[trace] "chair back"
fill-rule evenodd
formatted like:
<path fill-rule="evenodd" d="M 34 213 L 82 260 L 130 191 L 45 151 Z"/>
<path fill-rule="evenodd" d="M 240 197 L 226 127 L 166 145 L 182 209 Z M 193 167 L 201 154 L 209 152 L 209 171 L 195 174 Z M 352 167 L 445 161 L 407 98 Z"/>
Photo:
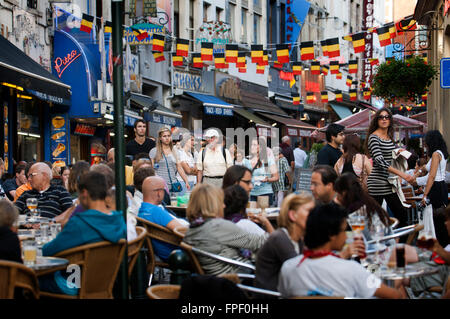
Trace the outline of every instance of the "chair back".
<path fill-rule="evenodd" d="M 172 231 L 176 234 L 182 238 L 184 238 L 186 234 L 187 230 L 188 232 L 189 227 L 183 226 L 179 226 L 177 227 Z"/>
<path fill-rule="evenodd" d="M 146 229 L 144 227 L 136 226 L 136 232 L 138 236 L 134 239 L 132 241 L 128 242 L 128 259 L 129 257 L 128 266 L 128 276 L 130 277 L 137 259 L 139 252 L 141 248 L 144 243 L 147 233 Z"/>
<path fill-rule="evenodd" d="M 75 264 L 81 266 L 81 277 L 79 294 L 78 298 L 83 299 L 113 299 L 112 289 L 124 254 L 127 243 L 125 239 L 121 239 L 118 243 L 113 243 L 106 241 L 88 244 L 73 248 L 58 253 L 54 256 L 68 259 L 70 264 Z"/>
<path fill-rule="evenodd" d="M 147 296 L 151 299 L 178 299 L 180 294 L 181 286 L 179 285 L 165 285 L 159 284 L 161 285 L 155 285 L 151 286 L 146 290 Z"/>
<path fill-rule="evenodd" d="M 14 299 L 14 294 L 15 288 L 21 288 L 28 292 L 31 297 L 35 299 L 38 299 L 40 295 L 39 289 L 39 285 L 34 271 L 20 263 L 4 260 L 0 260 L 0 299 Z"/>
<path fill-rule="evenodd" d="M 389 221 L 391 229 L 395 229 L 398 225 L 399 224 L 399 220 L 397 218 L 393 217 L 389 217 Z"/>
<path fill-rule="evenodd" d="M 191 266 L 192 266 L 194 272 L 201 275 L 204 275 L 205 273 L 199 261 L 197 256 L 193 251 L 192 246 L 184 242 L 182 242 L 181 241 L 180 246 L 184 252 L 185 251 L 186 253 L 189 257 L 191 262 Z"/>

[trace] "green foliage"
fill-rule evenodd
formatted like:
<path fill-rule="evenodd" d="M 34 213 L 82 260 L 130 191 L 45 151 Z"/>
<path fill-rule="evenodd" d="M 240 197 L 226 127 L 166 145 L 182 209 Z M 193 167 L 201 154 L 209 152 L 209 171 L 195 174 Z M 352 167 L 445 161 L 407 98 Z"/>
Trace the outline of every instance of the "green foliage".
<path fill-rule="evenodd" d="M 414 56 L 413 57 L 404 61 L 402 60 L 390 60 L 382 64 L 377 68 L 376 73 L 373 78 L 372 84 L 373 90 L 372 94 L 384 99 L 388 102 L 393 102 L 397 99 L 409 99 L 413 101 L 425 94 L 433 79 L 435 79 L 438 73 L 437 68 L 431 64 L 427 64 L 422 57 Z"/>
<path fill-rule="evenodd" d="M 311 152 L 313 152 L 318 153 L 324 145 L 321 143 L 314 143 L 311 148 Z"/>

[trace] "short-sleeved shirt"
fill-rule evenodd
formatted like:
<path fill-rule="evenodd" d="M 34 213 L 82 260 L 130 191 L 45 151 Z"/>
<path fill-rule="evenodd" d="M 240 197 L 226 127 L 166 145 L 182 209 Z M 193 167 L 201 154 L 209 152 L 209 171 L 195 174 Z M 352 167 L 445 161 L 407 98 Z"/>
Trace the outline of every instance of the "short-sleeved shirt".
<path fill-rule="evenodd" d="M 145 219 L 160 226 L 167 227 L 168 223 L 175 218 L 167 212 L 167 211 L 160 207 L 143 201 L 139 210 L 138 217 Z M 163 260 L 167 260 L 170 254 L 173 250 L 178 248 L 176 246 L 152 239 L 152 243 L 155 253 Z"/>
<path fill-rule="evenodd" d="M 154 168 L 157 175 L 165 180 L 170 190 L 172 183 L 176 183 L 177 179 L 176 175 L 177 173 L 177 160 L 173 154 L 173 153 L 166 155 L 162 156 L 159 162 L 155 162 Z M 154 148 L 149 153 L 150 158 L 154 160 L 156 156 L 157 150 L 158 149 Z M 175 152 L 176 150 L 171 151 Z"/>
<path fill-rule="evenodd" d="M 56 186 L 51 186 L 43 192 L 38 191 L 33 189 L 25 192 L 18 198 L 15 204 L 21 214 L 25 214 L 29 211 L 26 205 L 26 200 L 29 198 L 37 198 L 38 202 L 38 208 L 41 212 L 41 217 L 53 218 L 59 215 L 65 211 L 73 205 L 72 197 L 67 190 L 62 187 Z"/>
<path fill-rule="evenodd" d="M 179 162 L 186 162 L 187 165 L 191 168 L 195 167 L 195 163 L 194 156 L 189 151 L 189 153 L 184 150 L 185 149 L 180 149 L 178 152 L 179 158 Z M 197 182 L 197 176 L 193 175 L 190 175 L 186 174 L 187 176 L 188 181 L 193 183 L 196 184 Z M 179 174 L 177 174 L 177 178 L 181 183 L 183 180 Z"/>
<path fill-rule="evenodd" d="M 221 146 L 217 146 L 214 151 L 211 148 L 207 147 L 198 154 L 197 159 L 197 169 L 202 171 L 203 176 L 208 177 L 223 177 L 227 169 L 234 164 L 233 163 L 229 150 L 225 149 L 225 153 L 226 159 L 224 158 L 222 148 Z M 203 151 L 205 152 L 204 157 L 203 156 Z"/>
<path fill-rule="evenodd" d="M 13 196 L 10 195 L 10 191 L 16 190 L 19 186 L 16 182 L 16 178 L 12 178 L 7 180 L 3 183 L 3 187 L 4 191 L 9 199 L 12 201 L 14 199 Z"/>
<path fill-rule="evenodd" d="M 268 163 L 261 165 L 261 167 L 253 169 L 250 159 L 244 159 L 243 165 L 252 170 L 252 183 L 254 186 L 250 193 L 253 196 L 257 196 L 269 194 L 273 194 L 272 182 L 261 182 L 261 178 L 265 177 L 270 178 L 271 174 L 270 167 L 275 164 L 273 157 L 269 156 L 268 159 Z"/>
<path fill-rule="evenodd" d="M 137 154 L 141 153 L 145 153 L 148 154 L 156 145 L 155 141 L 149 138 L 146 138 L 144 143 L 142 144 L 137 143 L 135 139 L 134 139 L 130 141 L 126 144 L 126 155 L 132 155 L 133 157 Z"/>
<path fill-rule="evenodd" d="M 327 144 L 320 150 L 317 156 L 317 165 L 330 165 L 333 169 L 335 165 L 338 160 L 342 155 L 342 153 L 340 149 L 335 148 L 328 144 Z"/>

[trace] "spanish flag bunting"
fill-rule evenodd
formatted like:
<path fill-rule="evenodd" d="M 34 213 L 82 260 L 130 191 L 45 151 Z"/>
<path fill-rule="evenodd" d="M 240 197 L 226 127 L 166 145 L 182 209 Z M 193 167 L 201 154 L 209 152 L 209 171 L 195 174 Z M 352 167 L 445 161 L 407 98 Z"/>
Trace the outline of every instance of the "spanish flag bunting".
<path fill-rule="evenodd" d="M 276 45 L 277 55 L 277 61 L 280 63 L 289 63 L 289 52 L 288 45 L 286 44 L 278 44 L 280 45 Z"/>
<path fill-rule="evenodd" d="M 293 74 L 296 75 L 301 75 L 302 71 L 302 63 L 300 62 L 293 62 L 292 66 Z"/>
<path fill-rule="evenodd" d="M 312 60 L 315 58 L 314 51 L 314 46 L 313 41 L 308 41 L 306 42 L 301 42 L 300 46 L 301 58 L 302 61 L 308 60 Z"/>
<path fill-rule="evenodd" d="M 323 56 L 328 56 L 328 47 L 327 40 L 322 40 L 321 43 L 322 50 L 323 54 Z"/>
<path fill-rule="evenodd" d="M 333 74 L 338 74 L 339 72 L 339 61 L 330 61 L 330 73 Z"/>
<path fill-rule="evenodd" d="M 323 103 L 327 103 L 328 101 L 328 91 L 322 91 L 321 94 L 321 102 Z"/>
<path fill-rule="evenodd" d="M 235 63 L 237 62 L 238 52 L 238 45 L 236 44 L 226 44 L 225 51 L 225 61 L 229 63 Z"/>
<path fill-rule="evenodd" d="M 300 103 L 300 94 L 298 93 L 291 93 L 291 95 L 293 99 L 293 105 L 299 105 Z"/>
<path fill-rule="evenodd" d="M 416 21 L 414 20 L 412 15 L 407 17 L 406 17 L 400 21 L 395 24 L 397 32 L 398 35 L 402 35 L 406 30 L 416 30 L 417 28 Z"/>
<path fill-rule="evenodd" d="M 364 52 L 365 50 L 365 32 L 362 32 L 352 35 L 352 41 L 355 54 L 356 53 Z"/>
<path fill-rule="evenodd" d="M 211 42 L 202 42 L 201 45 L 201 57 L 202 61 L 212 61 L 213 59 L 213 43 Z"/>
<path fill-rule="evenodd" d="M 263 45 L 251 45 L 251 62 L 254 63 L 262 63 L 263 61 Z"/>
<path fill-rule="evenodd" d="M 184 39 L 178 38 L 176 41 L 176 55 L 179 56 L 184 57 L 188 57 L 189 47 L 189 41 L 188 39 Z"/>
<path fill-rule="evenodd" d="M 181 56 L 179 56 L 175 54 L 172 55 L 172 60 L 173 66 L 182 66 L 183 64 L 183 57 Z"/>
<path fill-rule="evenodd" d="M 342 79 L 342 73 L 340 72 L 339 71 L 336 75 L 336 79 Z"/>
<path fill-rule="evenodd" d="M 85 33 L 90 33 L 92 29 L 93 25 L 94 17 L 83 13 L 82 15 L 82 19 L 80 27 L 80 31 L 87 32 Z"/>
<path fill-rule="evenodd" d="M 321 73 L 325 75 L 328 75 L 329 69 L 330 68 L 326 65 L 323 65 L 321 69 Z"/>
<path fill-rule="evenodd" d="M 318 61 L 314 61 L 312 62 L 311 63 L 311 74 L 316 75 L 320 75 L 320 62 Z"/>
<path fill-rule="evenodd" d="M 112 32 L 112 22 L 108 21 L 106 21 L 104 27 L 104 33 L 107 34 L 111 34 Z"/>
<path fill-rule="evenodd" d="M 349 90 L 350 100 L 353 101 L 357 100 L 357 90 L 355 89 L 351 89 Z"/>
<path fill-rule="evenodd" d="M 357 73 L 358 69 L 358 64 L 356 59 L 354 60 L 349 60 L 349 73 Z"/>
<path fill-rule="evenodd" d="M 265 66 L 269 65 L 268 58 L 268 50 L 264 50 L 263 53 L 263 61 L 261 63 L 257 63 L 261 66 Z"/>
<path fill-rule="evenodd" d="M 379 63 L 379 59 L 377 58 L 369 58 L 369 62 L 372 66 L 380 64 Z"/>
<path fill-rule="evenodd" d="M 256 73 L 259 74 L 264 74 L 265 72 L 265 66 L 263 65 L 258 64 L 256 67 Z"/>
<path fill-rule="evenodd" d="M 352 84 L 352 80 L 353 78 L 352 77 L 348 75 L 347 77 L 346 84 L 346 85 L 350 87 Z"/>
<path fill-rule="evenodd" d="M 193 62 L 193 67 L 196 68 L 203 68 L 203 62 L 201 57 L 201 53 L 194 53 L 192 54 Z"/>
<path fill-rule="evenodd" d="M 363 91 L 363 97 L 365 100 L 369 100 L 371 96 L 371 92 L 369 88 L 364 88 Z"/>
<path fill-rule="evenodd" d="M 336 38 L 332 38 L 327 40 L 328 57 L 331 58 L 340 56 L 339 42 L 339 38 L 337 36 Z"/>
<path fill-rule="evenodd" d="M 130 27 L 133 32 L 134 36 L 136 36 L 136 37 L 138 41 L 142 41 L 148 37 L 148 33 L 146 31 L 142 32 L 142 31 L 135 27 L 132 26 Z"/>
<path fill-rule="evenodd" d="M 314 92 L 307 92 L 307 103 L 310 104 L 314 103 L 316 99 L 315 96 Z"/>
<path fill-rule="evenodd" d="M 338 101 L 342 101 L 343 99 L 342 91 L 340 90 L 336 90 L 335 93 L 335 100 Z"/>
<path fill-rule="evenodd" d="M 241 68 L 246 67 L 246 59 L 245 52 L 239 52 L 238 54 L 237 63 L 236 61 L 236 66 L 237 68 Z"/>
<path fill-rule="evenodd" d="M 392 39 L 396 37 L 397 36 L 396 29 L 396 28 L 393 22 L 388 24 L 386 26 L 390 27 L 389 28 L 389 32 L 391 40 Z"/>
<path fill-rule="evenodd" d="M 383 47 L 391 44 L 391 39 L 390 35 L 389 28 L 388 26 L 384 26 L 376 29 L 379 38 L 380 46 L 382 46 Z"/>
<path fill-rule="evenodd" d="M 223 53 L 216 53 L 215 55 L 214 53 L 214 58 L 215 68 L 218 69 L 224 69 L 228 68 L 228 64 L 226 63 L 225 62 L 225 54 Z"/>
<path fill-rule="evenodd" d="M 158 63 L 164 61 L 165 61 L 165 57 L 163 52 L 159 52 L 155 51 L 153 52 L 152 52 L 156 63 Z"/>
<path fill-rule="evenodd" d="M 164 35 L 153 33 L 152 44 L 152 51 L 162 52 L 164 51 L 165 37 Z"/>
<path fill-rule="evenodd" d="M 428 96 L 428 93 L 426 93 L 421 96 L 421 97 L 423 101 L 426 101 Z"/>

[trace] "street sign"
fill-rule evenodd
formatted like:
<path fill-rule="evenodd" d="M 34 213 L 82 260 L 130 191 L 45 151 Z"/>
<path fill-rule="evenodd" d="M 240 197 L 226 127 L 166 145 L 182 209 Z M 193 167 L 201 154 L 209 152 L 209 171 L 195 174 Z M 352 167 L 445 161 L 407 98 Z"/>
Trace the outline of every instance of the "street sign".
<path fill-rule="evenodd" d="M 440 84 L 441 88 L 448 89 L 450 88 L 450 58 L 442 58 L 440 62 Z"/>

